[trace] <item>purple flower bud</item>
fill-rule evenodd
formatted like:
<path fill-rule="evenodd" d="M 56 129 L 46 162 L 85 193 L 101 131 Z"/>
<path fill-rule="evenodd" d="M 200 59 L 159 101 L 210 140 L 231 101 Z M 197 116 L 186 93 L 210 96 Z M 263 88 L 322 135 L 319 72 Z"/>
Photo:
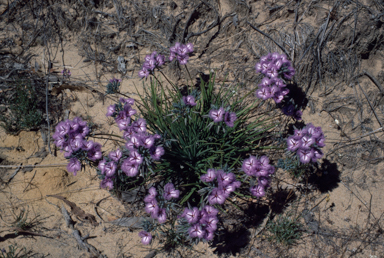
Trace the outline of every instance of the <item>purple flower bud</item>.
<path fill-rule="evenodd" d="M 269 179 L 266 177 L 259 177 L 258 181 L 261 186 L 266 187 L 267 187 L 269 183 Z"/>
<path fill-rule="evenodd" d="M 72 174 L 75 176 L 76 176 L 78 171 L 80 171 L 81 167 L 81 165 L 80 161 L 76 158 L 71 158 L 68 163 L 67 168 L 68 172 L 74 173 Z"/>
<path fill-rule="evenodd" d="M 216 177 L 216 171 L 213 169 L 208 169 L 206 174 L 200 176 L 201 181 L 206 182 L 212 182 Z"/>
<path fill-rule="evenodd" d="M 233 127 L 234 125 L 234 123 L 237 119 L 236 113 L 232 112 L 226 112 L 224 115 L 224 121 L 228 127 Z"/>
<path fill-rule="evenodd" d="M 209 241 L 213 240 L 214 236 L 214 232 L 207 231 L 204 238 L 205 239 L 208 241 Z"/>
<path fill-rule="evenodd" d="M 176 57 L 176 53 L 175 52 L 171 52 L 169 57 L 169 61 L 173 61 Z"/>
<path fill-rule="evenodd" d="M 141 231 L 140 233 L 139 231 L 139 237 L 141 237 L 141 240 L 142 244 L 146 245 L 150 244 L 152 239 L 152 235 L 149 233 L 145 231 Z"/>
<path fill-rule="evenodd" d="M 102 145 L 98 143 L 94 143 L 94 145 L 92 149 L 88 151 L 87 156 L 90 160 L 95 161 L 96 161 L 102 158 L 101 146 Z"/>
<path fill-rule="evenodd" d="M 297 110 L 294 116 L 295 119 L 299 121 L 302 120 L 302 111 L 298 110 L 298 112 Z"/>

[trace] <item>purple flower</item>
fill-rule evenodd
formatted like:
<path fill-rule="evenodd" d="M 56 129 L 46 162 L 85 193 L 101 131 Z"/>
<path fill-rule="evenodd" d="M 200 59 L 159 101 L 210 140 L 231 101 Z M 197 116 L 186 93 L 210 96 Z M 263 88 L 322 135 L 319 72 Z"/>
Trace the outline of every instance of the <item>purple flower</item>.
<path fill-rule="evenodd" d="M 147 124 L 145 119 L 141 118 L 139 119 L 135 122 L 133 123 L 133 127 L 136 132 L 138 133 L 142 133 L 146 132 L 146 124 Z"/>
<path fill-rule="evenodd" d="M 223 186 L 222 189 L 223 192 L 226 197 L 227 199 L 231 193 L 235 191 L 236 188 L 235 188 L 233 184 L 228 184 L 230 185 Z"/>
<path fill-rule="evenodd" d="M 108 178 L 105 178 L 105 179 L 101 181 L 100 186 L 102 188 L 108 188 L 108 190 L 112 190 L 114 185 L 113 186 L 113 182 L 112 179 Z"/>
<path fill-rule="evenodd" d="M 96 161 L 102 158 L 101 146 L 102 145 L 98 143 L 94 143 L 94 145 L 92 149 L 88 151 L 87 156 L 90 160 L 95 161 Z"/>
<path fill-rule="evenodd" d="M 191 209 L 185 208 L 185 209 L 182 216 L 186 219 L 189 224 L 193 224 L 200 220 L 200 212 L 197 207 L 195 207 Z"/>
<path fill-rule="evenodd" d="M 232 112 L 226 112 L 224 116 L 224 121 L 228 127 L 233 127 L 234 125 L 234 123 L 237 119 L 236 113 Z"/>
<path fill-rule="evenodd" d="M 262 169 L 268 169 L 270 167 L 269 162 L 269 158 L 266 156 L 261 156 L 260 159 L 260 165 Z"/>
<path fill-rule="evenodd" d="M 314 148 L 313 151 L 313 156 L 311 160 L 313 162 L 317 162 L 317 160 L 322 158 L 323 156 L 323 152 L 320 150 Z"/>
<path fill-rule="evenodd" d="M 194 96 L 190 95 L 186 96 L 183 96 L 182 98 L 185 105 L 194 106 L 196 106 L 195 100 Z"/>
<path fill-rule="evenodd" d="M 325 138 L 323 134 L 321 134 L 317 139 L 316 137 L 315 142 L 318 147 L 324 147 L 325 145 Z"/>
<path fill-rule="evenodd" d="M 258 198 L 263 197 L 265 195 L 265 191 L 263 186 L 261 185 L 256 185 L 250 188 L 250 190 L 251 194 Z"/>
<path fill-rule="evenodd" d="M 125 159 L 121 166 L 122 171 L 129 177 L 133 177 L 137 175 L 139 171 L 139 164 L 133 162 L 129 159 Z"/>
<path fill-rule="evenodd" d="M 203 211 L 205 211 L 206 212 L 208 216 L 216 216 L 218 214 L 218 210 L 212 207 L 213 206 L 206 205 L 205 207 L 204 205 Z"/>
<path fill-rule="evenodd" d="M 169 200 L 173 198 L 178 198 L 180 193 L 179 190 L 175 190 L 174 185 L 171 183 L 167 183 L 164 187 L 164 193 L 163 195 L 164 199 Z"/>
<path fill-rule="evenodd" d="M 139 237 L 141 237 L 141 240 L 142 244 L 146 245 L 150 244 L 152 239 L 152 235 L 146 231 L 142 231 L 140 232 L 139 233 Z"/>
<path fill-rule="evenodd" d="M 116 162 L 118 162 L 122 156 L 122 151 L 119 149 L 115 150 L 117 151 L 113 151 L 109 153 L 109 158 Z"/>
<path fill-rule="evenodd" d="M 208 197 L 208 201 L 211 205 L 218 204 L 222 204 L 224 203 L 226 199 L 225 195 L 222 190 L 217 189 L 219 188 L 214 188 L 211 193 L 212 194 Z"/>
<path fill-rule="evenodd" d="M 206 174 L 200 176 L 201 181 L 206 182 L 212 182 L 216 177 L 216 171 L 213 169 L 208 169 Z"/>
<path fill-rule="evenodd" d="M 214 236 L 214 232 L 207 231 L 204 238 L 205 239 L 208 241 L 209 241 L 213 240 Z"/>
<path fill-rule="evenodd" d="M 131 150 L 133 151 L 130 151 L 129 162 L 131 162 L 131 163 L 139 165 L 142 164 L 143 160 L 142 156 L 140 155 L 138 151 L 135 150 Z"/>
<path fill-rule="evenodd" d="M 210 232 L 214 232 L 217 228 L 217 226 L 218 220 L 216 216 L 207 216 L 209 217 L 205 218 L 204 225 L 205 223 L 206 227 L 205 229 Z"/>
<path fill-rule="evenodd" d="M 256 90 L 256 96 L 261 99 L 266 100 L 270 98 L 271 97 L 270 88 L 268 87 L 263 87 Z"/>
<path fill-rule="evenodd" d="M 104 159 L 103 160 L 99 162 L 98 167 L 102 175 L 103 174 L 105 173 L 105 166 L 107 161 Z"/>
<path fill-rule="evenodd" d="M 223 107 L 219 108 L 221 109 L 215 110 L 210 110 L 209 115 L 209 116 L 215 123 L 220 122 L 224 119 L 223 118 L 224 112 L 225 112 Z"/>
<path fill-rule="evenodd" d="M 104 172 L 106 176 L 111 178 L 112 177 L 113 177 L 116 171 L 116 162 L 115 164 L 112 160 L 111 162 L 107 163 L 104 168 Z"/>
<path fill-rule="evenodd" d="M 306 135 L 302 137 L 300 141 L 301 143 L 301 144 L 300 148 L 303 149 L 308 149 L 306 150 L 310 149 L 311 145 L 315 143 L 314 139 L 311 137 L 307 135 Z"/>
<path fill-rule="evenodd" d="M 150 202 L 156 199 L 157 193 L 156 189 L 153 187 L 152 186 L 149 190 L 149 195 L 145 197 L 144 202 L 145 200 L 145 204 L 146 203 Z"/>
<path fill-rule="evenodd" d="M 160 146 L 157 146 L 154 151 L 151 155 L 152 159 L 156 160 L 160 160 L 161 156 L 165 153 L 164 148 Z"/>
<path fill-rule="evenodd" d="M 131 136 L 130 141 L 136 148 L 139 148 L 141 145 L 141 139 L 140 135 L 136 134 L 135 134 Z M 130 148 L 126 145 L 128 149 Z"/>
<path fill-rule="evenodd" d="M 78 171 L 80 171 L 81 167 L 81 165 L 80 161 L 76 158 L 71 158 L 69 161 L 68 165 L 67 166 L 67 170 L 72 173 L 73 173 L 75 177 L 76 176 Z"/>
<path fill-rule="evenodd" d="M 156 64 L 157 66 L 161 66 L 165 63 L 165 59 L 163 55 L 158 55 L 156 58 Z"/>
<path fill-rule="evenodd" d="M 298 112 L 297 110 L 294 116 L 295 119 L 299 121 L 302 120 L 302 111 L 298 110 Z"/>
<path fill-rule="evenodd" d="M 191 238 L 196 238 L 194 237 L 203 238 L 205 234 L 204 230 L 202 230 L 201 226 L 198 224 L 197 224 L 193 225 L 193 226 L 189 228 L 189 234 Z"/>
<path fill-rule="evenodd" d="M 252 156 L 248 157 L 250 158 L 244 160 L 242 165 L 242 169 L 246 174 L 250 176 L 254 175 L 254 173 L 257 167 L 260 167 L 260 162 L 256 157 Z"/>
<path fill-rule="evenodd" d="M 167 218 L 166 210 L 164 209 L 159 209 L 159 211 L 157 217 L 159 223 L 162 224 L 166 222 Z"/>
<path fill-rule="evenodd" d="M 296 139 L 292 136 L 289 136 L 291 137 L 288 137 L 287 142 L 288 147 L 286 148 L 290 151 L 296 151 L 299 147 L 300 149 L 301 143 L 301 141 Z"/>
<path fill-rule="evenodd" d="M 158 215 L 159 209 L 159 207 L 157 202 L 155 199 L 151 201 L 146 203 L 145 209 L 147 213 L 151 215 L 151 217 L 156 219 Z"/>
<path fill-rule="evenodd" d="M 272 82 L 270 78 L 266 77 L 264 77 L 259 85 L 260 87 L 261 88 L 266 87 L 270 85 L 271 85 Z"/>
<path fill-rule="evenodd" d="M 188 51 L 188 53 L 192 53 L 194 51 L 194 47 L 192 43 L 188 43 L 187 42 L 186 47 Z"/>
<path fill-rule="evenodd" d="M 298 157 L 299 155 L 300 162 L 304 163 L 305 164 L 310 162 L 314 154 L 313 151 L 313 149 L 299 149 L 297 152 Z"/>
<path fill-rule="evenodd" d="M 188 55 L 179 55 L 178 54 L 177 59 L 181 65 L 186 65 L 188 63 L 189 57 Z"/>
<path fill-rule="evenodd" d="M 141 139 L 141 146 L 145 147 L 145 148 L 149 149 L 154 145 L 155 141 L 154 137 L 149 135 L 147 136 L 143 136 Z"/>
<path fill-rule="evenodd" d="M 145 68 L 142 68 L 142 70 L 140 70 L 138 74 L 140 78 L 145 78 L 143 77 L 147 78 L 149 75 L 149 71 Z"/>
<path fill-rule="evenodd" d="M 219 186 L 223 187 L 228 185 L 232 183 L 235 179 L 235 175 L 232 173 L 226 173 L 222 170 L 218 170 L 216 173 L 217 179 Z"/>
<path fill-rule="evenodd" d="M 69 124 L 65 122 L 60 122 L 56 127 L 56 133 L 57 133 L 61 136 L 65 136 L 69 132 L 70 128 Z"/>
<path fill-rule="evenodd" d="M 307 132 L 306 128 L 302 128 L 304 129 L 298 130 L 299 129 L 294 130 L 294 135 L 295 139 L 296 139 L 300 140 L 303 136 L 307 134 Z"/>
<path fill-rule="evenodd" d="M 258 180 L 259 184 L 264 187 L 267 187 L 269 184 L 269 179 L 266 177 L 259 177 Z"/>

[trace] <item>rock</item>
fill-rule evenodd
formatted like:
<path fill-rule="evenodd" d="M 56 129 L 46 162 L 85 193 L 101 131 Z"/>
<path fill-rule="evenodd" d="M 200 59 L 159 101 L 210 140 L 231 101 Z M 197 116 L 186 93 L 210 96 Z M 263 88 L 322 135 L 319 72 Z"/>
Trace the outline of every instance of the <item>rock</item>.
<path fill-rule="evenodd" d="M 120 56 L 117 58 L 118 64 L 118 71 L 119 71 L 125 74 L 127 70 L 126 71 L 126 66 L 124 57 Z"/>

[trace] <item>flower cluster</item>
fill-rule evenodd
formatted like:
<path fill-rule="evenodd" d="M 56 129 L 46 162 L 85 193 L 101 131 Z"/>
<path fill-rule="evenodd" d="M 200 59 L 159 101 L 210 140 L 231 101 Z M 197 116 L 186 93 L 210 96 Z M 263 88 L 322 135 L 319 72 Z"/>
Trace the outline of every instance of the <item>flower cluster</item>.
<path fill-rule="evenodd" d="M 228 127 L 233 127 L 234 125 L 234 123 L 237 119 L 236 113 L 235 112 L 231 112 L 225 111 L 223 107 L 221 107 L 217 110 L 213 109 L 209 111 L 209 117 L 216 123 L 224 121 Z"/>
<path fill-rule="evenodd" d="M 166 210 L 165 208 L 160 208 L 159 205 L 158 201 L 156 199 L 157 194 L 158 194 L 155 188 L 151 187 L 149 190 L 149 195 L 145 197 L 144 202 L 145 200 L 145 209 L 147 213 L 151 215 L 152 218 L 157 219 L 160 224 L 164 224 L 167 219 L 167 215 Z M 169 201 L 172 199 L 174 199 L 178 198 L 180 194 L 179 190 L 175 189 L 173 184 L 171 183 L 167 183 L 164 187 L 163 198 L 164 200 Z"/>
<path fill-rule="evenodd" d="M 286 86 L 285 80 L 290 80 L 293 78 L 295 71 L 290 62 L 284 54 L 280 55 L 279 53 L 269 53 L 269 54 L 260 58 L 260 62 L 255 65 L 256 72 L 260 72 L 265 75 L 260 84 L 259 83 L 259 88 L 256 92 L 256 96 L 261 99 L 266 100 L 272 97 L 276 103 L 280 103 L 283 99 L 285 95 L 289 94 L 289 90 L 285 88 Z"/>
<path fill-rule="evenodd" d="M 170 48 L 170 53 L 169 60 L 171 61 L 175 59 L 176 58 L 179 62 L 180 64 L 185 65 L 186 65 L 189 59 L 189 54 L 193 52 L 194 51 L 194 47 L 192 43 L 189 43 L 185 45 L 183 45 L 178 42 L 174 44 L 174 46 Z"/>
<path fill-rule="evenodd" d="M 325 147 L 325 137 L 322 131 L 321 127 L 316 127 L 309 123 L 307 126 L 300 130 L 295 128 L 294 135 L 287 138 L 287 145 L 288 145 L 287 149 L 292 152 L 296 152 L 299 158 L 300 162 L 305 164 L 311 162 L 317 162 L 318 159 L 322 158 L 323 154 L 320 148 Z"/>
<path fill-rule="evenodd" d="M 212 240 L 214 236 L 214 232 L 215 232 L 217 228 L 218 218 L 217 219 L 218 210 L 210 206 L 207 205 L 202 208 L 201 212 L 197 207 L 190 208 L 192 209 L 185 208 L 183 213 L 179 216 L 185 218 L 190 225 L 190 227 L 188 231 L 191 238 L 203 238 L 206 240 Z"/>
<path fill-rule="evenodd" d="M 242 169 L 246 174 L 250 176 L 254 176 L 258 178 L 258 184 L 251 187 L 250 192 L 256 197 L 263 197 L 265 194 L 265 188 L 269 187 L 270 175 L 275 172 L 275 167 L 269 164 L 269 159 L 267 156 L 263 156 L 258 159 L 254 156 L 251 156 L 243 161 Z"/>
<path fill-rule="evenodd" d="M 218 183 L 218 187 L 214 188 L 211 192 L 210 197 L 209 195 L 208 200 L 211 205 L 218 204 L 223 204 L 230 194 L 240 187 L 241 183 L 240 181 L 236 181 L 236 176 L 232 173 L 226 173 L 222 170 L 208 169 L 206 174 L 205 174 L 200 177 L 201 181 L 206 182 L 211 182 L 216 179 Z"/>
<path fill-rule="evenodd" d="M 63 155 L 70 160 L 67 166 L 68 171 L 76 175 L 81 168 L 81 164 L 77 156 L 86 156 L 90 160 L 95 162 L 102 158 L 101 145 L 92 141 L 87 141 L 86 138 L 90 130 L 88 126 L 86 121 L 83 121 L 80 117 L 76 117 L 72 120 L 67 120 L 59 123 L 56 127 L 55 132 L 53 135 L 54 142 L 56 146 L 66 153 Z M 77 155 L 81 153 L 84 155 Z"/>
<path fill-rule="evenodd" d="M 164 65 L 165 61 L 165 59 L 163 55 L 159 54 L 155 51 L 151 53 L 153 54 L 147 55 L 146 55 L 144 64 L 143 65 L 142 70 L 139 71 L 139 77 L 141 78 L 148 77 L 149 74 L 157 67 Z"/>

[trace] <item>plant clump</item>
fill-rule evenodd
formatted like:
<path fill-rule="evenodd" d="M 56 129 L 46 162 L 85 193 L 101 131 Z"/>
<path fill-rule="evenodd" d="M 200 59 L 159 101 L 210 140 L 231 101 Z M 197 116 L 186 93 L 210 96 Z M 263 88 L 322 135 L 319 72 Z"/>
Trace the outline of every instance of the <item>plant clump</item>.
<path fill-rule="evenodd" d="M 197 86 L 189 86 L 184 93 L 162 73 L 161 67 L 169 62 L 179 62 L 190 76 L 186 65 L 195 47 L 189 43 L 185 45 L 177 43 L 170 49 L 169 59 L 155 52 L 145 57 L 145 61 L 139 75 L 142 79 L 153 76 L 149 86 L 144 86 L 144 94 L 140 95 L 139 104 L 130 98 L 122 98 L 115 104 L 108 106 L 106 116 L 113 118 L 122 135 L 107 135 L 120 143 L 119 147 L 108 152 L 102 151 L 101 145 L 91 140 L 101 135 L 90 130 L 82 119 L 76 118 L 59 123 L 54 134 L 55 144 L 64 152 L 64 156 L 69 159 L 68 170 L 75 175 L 85 165 L 94 166 L 101 181 L 100 186 L 116 194 L 133 189 L 139 186 L 146 186 L 149 194 L 141 200 L 145 203 L 145 211 L 151 217 L 142 223 L 143 230 L 139 234 L 144 245 L 150 244 L 155 237 L 164 243 L 165 248 L 171 248 L 182 245 L 211 241 L 223 227 L 221 220 L 224 203 L 233 204 L 232 197 L 237 196 L 244 200 L 265 197 L 276 168 L 264 151 L 275 147 L 270 145 L 271 130 L 275 125 L 269 122 L 265 115 L 253 116 L 262 103 L 251 97 L 255 89 L 242 95 L 236 94 L 238 88 L 215 88 L 215 75 L 211 73 L 208 81 L 203 81 Z M 260 89 L 268 93 L 268 98 L 260 97 L 264 100 L 272 97 L 279 104 L 287 94 L 286 81 L 293 79 L 294 69 L 284 55 L 274 53 L 262 58 L 256 69 L 266 75 L 255 95 L 260 96 Z M 324 144 L 324 136 L 321 129 L 309 125 L 294 136 L 288 138 L 288 151 L 294 151 L 301 163 L 316 162 L 322 155 L 320 149 Z M 110 85 L 121 83 L 114 78 Z M 119 92 L 116 87 L 110 92 Z M 157 72 L 161 73 L 162 77 L 156 76 Z M 136 104 L 138 110 L 132 108 Z M 287 153 L 293 159 L 294 155 Z"/>

